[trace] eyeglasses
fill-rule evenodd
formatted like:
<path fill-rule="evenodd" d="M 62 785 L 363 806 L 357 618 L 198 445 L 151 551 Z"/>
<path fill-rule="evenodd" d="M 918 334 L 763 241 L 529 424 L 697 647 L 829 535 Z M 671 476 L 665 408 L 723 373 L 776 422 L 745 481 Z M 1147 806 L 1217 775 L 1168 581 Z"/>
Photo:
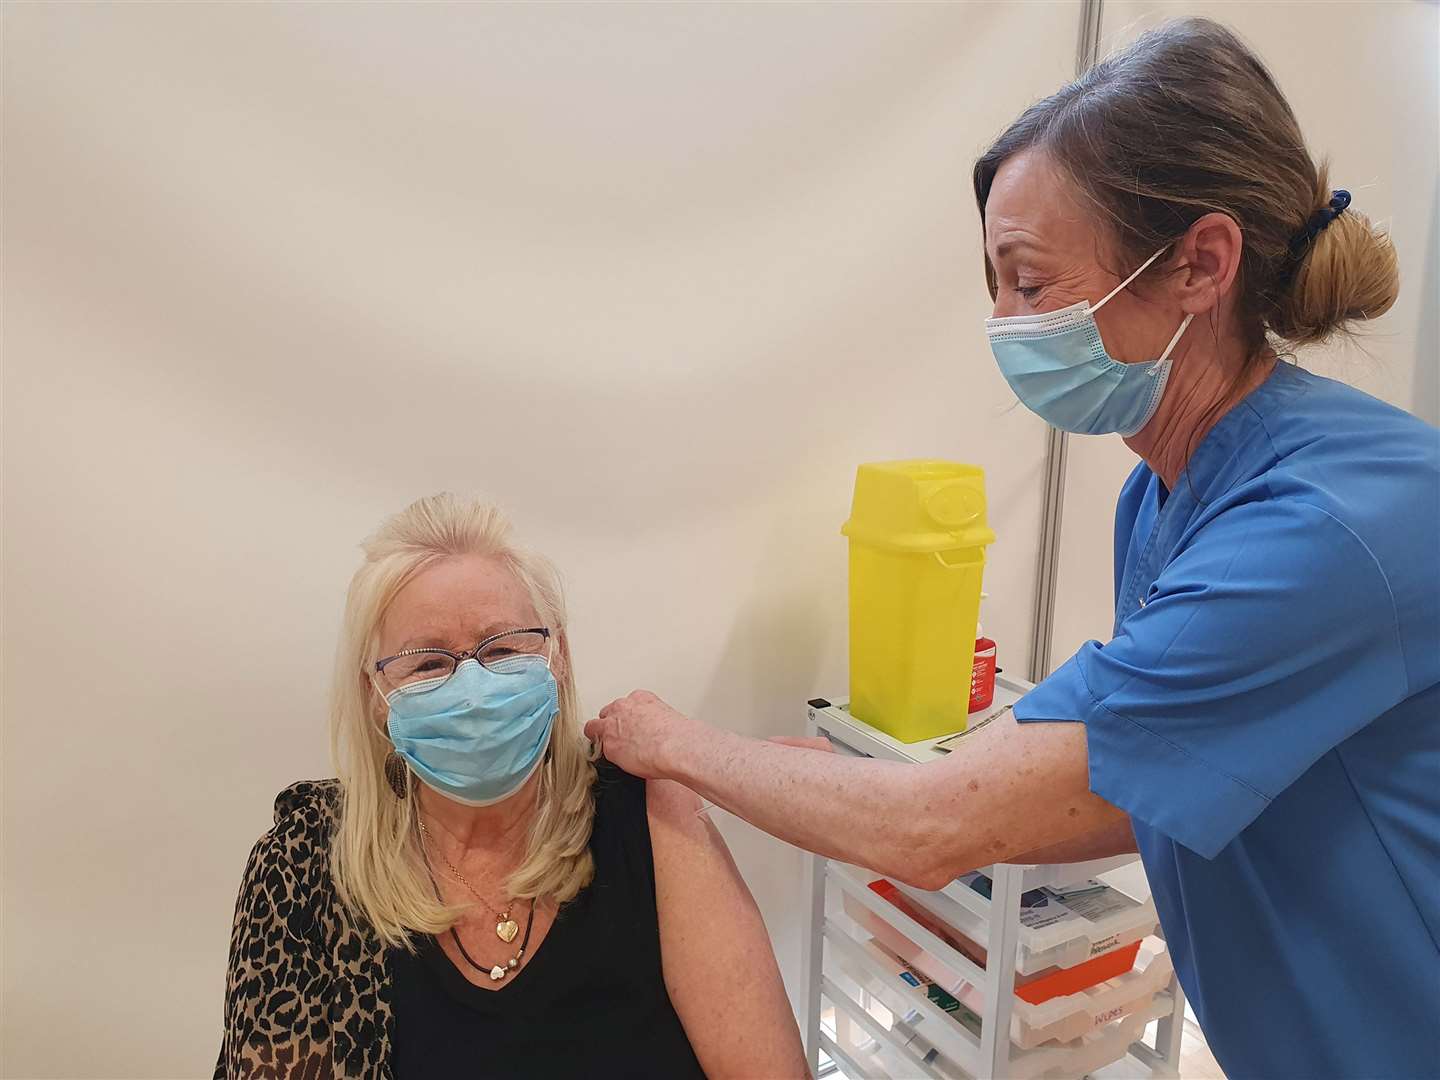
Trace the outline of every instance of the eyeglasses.
<path fill-rule="evenodd" d="M 551 658 L 551 631 L 547 628 L 529 628 L 507 631 L 487 638 L 472 649 L 461 653 L 439 648 L 423 648 L 409 649 L 377 661 L 375 665 L 377 680 L 386 694 L 405 687 L 417 691 L 435 689 L 449 679 L 463 661 L 473 658 L 489 671 L 503 675 L 520 673 L 538 660 L 549 666 Z"/>

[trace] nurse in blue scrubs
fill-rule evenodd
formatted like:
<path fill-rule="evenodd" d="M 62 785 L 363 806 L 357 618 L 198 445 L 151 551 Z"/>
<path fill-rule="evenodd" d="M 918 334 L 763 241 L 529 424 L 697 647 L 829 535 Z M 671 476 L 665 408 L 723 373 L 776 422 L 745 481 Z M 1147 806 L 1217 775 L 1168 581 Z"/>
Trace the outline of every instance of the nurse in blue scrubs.
<path fill-rule="evenodd" d="M 1119 433 L 1141 459 L 1120 494 L 1115 522 L 1115 622 L 1108 642 L 1091 642 L 960 752 L 927 766 L 825 755 L 797 740 L 757 742 L 684 716 L 644 691 L 608 706 L 587 728 L 609 757 L 633 773 L 677 779 L 779 838 L 931 889 L 988 862 L 1069 861 L 1139 850 L 1182 984 L 1218 1060 L 1230 1077 L 1436 1077 L 1440 1067 L 1440 432 L 1409 414 L 1298 365 L 1289 354 L 1384 312 L 1400 296 L 1393 250 L 1311 157 L 1285 99 L 1257 58 L 1223 26 L 1188 19 L 1162 27 L 1025 112 L 975 165 L 994 315 L 985 328 L 999 367 L 1021 401 L 1056 427 L 1083 434 Z M 1426 341 L 1419 362 L 1436 364 L 1440 346 Z"/>

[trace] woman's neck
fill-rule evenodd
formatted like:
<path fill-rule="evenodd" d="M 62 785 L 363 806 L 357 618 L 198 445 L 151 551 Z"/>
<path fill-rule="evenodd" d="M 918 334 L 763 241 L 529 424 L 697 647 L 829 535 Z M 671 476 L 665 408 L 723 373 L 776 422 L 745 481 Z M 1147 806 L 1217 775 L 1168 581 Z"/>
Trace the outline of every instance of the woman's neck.
<path fill-rule="evenodd" d="M 1259 361 L 1244 368 L 1250 353 L 1240 340 L 1222 341 L 1204 334 L 1204 326 L 1198 322 L 1190 332 L 1195 336 L 1175 359 L 1164 395 L 1154 416 L 1141 431 L 1125 439 L 1126 445 L 1141 457 L 1170 490 L 1174 488 L 1195 449 L 1220 419 L 1268 377 L 1276 362 L 1275 352 L 1265 345 Z"/>
<path fill-rule="evenodd" d="M 513 795 L 498 803 L 482 807 L 471 807 L 450 800 L 421 784 L 417 796 L 419 813 L 432 831 L 442 833 L 449 846 L 454 845 L 461 853 L 503 858 L 523 849 L 536 808 L 540 775 L 538 771 Z"/>

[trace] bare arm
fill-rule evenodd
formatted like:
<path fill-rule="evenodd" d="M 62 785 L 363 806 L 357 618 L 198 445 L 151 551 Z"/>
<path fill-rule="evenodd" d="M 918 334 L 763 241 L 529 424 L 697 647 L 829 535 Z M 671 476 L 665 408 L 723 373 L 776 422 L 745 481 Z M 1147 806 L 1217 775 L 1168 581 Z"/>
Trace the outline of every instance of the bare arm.
<path fill-rule="evenodd" d="M 721 836 L 706 816 L 695 813 L 701 805 L 694 793 L 666 780 L 651 780 L 647 786 L 647 803 L 655 870 L 663 972 L 670 998 L 707 1077 L 809 1078 L 802 1045 L 762 917 Z"/>
<path fill-rule="evenodd" d="M 1022 853 L 1011 858 L 1012 862 L 1028 864 L 1061 864 L 1082 862 L 1137 852 L 1133 829 L 1128 815 L 1118 810 L 1114 821 L 1096 830 L 1062 842 Z M 827 737 L 781 737 L 771 737 L 770 742 L 815 750 L 834 751 L 831 742 Z"/>
<path fill-rule="evenodd" d="M 769 833 L 813 852 L 857 863 L 921 888 L 938 888 L 958 874 L 1118 827 L 1125 814 L 1089 792 L 1085 729 L 1079 724 L 1057 723 L 1019 724 L 1008 714 L 974 733 L 963 747 L 942 760 L 920 765 L 844 757 L 753 740 L 690 720 L 647 693 L 639 692 L 611 705 L 587 726 L 587 733 L 601 740 L 607 757 L 634 773 L 675 779 Z"/>
<path fill-rule="evenodd" d="M 1020 863 L 1053 864 L 1081 862 L 1137 852 L 1133 829 L 1128 815 L 1116 810 L 1118 817 L 1114 822 L 1095 831 L 1057 844 L 1022 853 L 1011 860 Z"/>

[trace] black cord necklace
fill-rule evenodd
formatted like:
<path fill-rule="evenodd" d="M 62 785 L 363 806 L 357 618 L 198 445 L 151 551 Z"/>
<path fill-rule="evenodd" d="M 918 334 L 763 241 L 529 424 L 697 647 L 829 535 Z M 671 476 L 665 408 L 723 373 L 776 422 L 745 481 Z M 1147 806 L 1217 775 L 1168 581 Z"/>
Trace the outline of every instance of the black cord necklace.
<path fill-rule="evenodd" d="M 515 956 L 510 959 L 506 965 L 496 965 L 487 969 L 470 957 L 453 925 L 449 931 L 461 955 L 472 968 L 488 973 L 492 980 L 498 981 L 517 969 L 526 952 L 532 929 L 535 910 L 535 901 L 532 896 L 524 935 L 521 946 Z"/>
<path fill-rule="evenodd" d="M 449 931 L 456 946 L 462 957 L 473 969 L 487 973 L 492 980 L 497 982 L 513 972 L 518 968 L 527 950 L 532 930 L 535 911 L 535 900 L 532 896 L 522 944 L 516 954 L 506 964 L 498 964 L 488 968 L 477 963 L 468 953 L 453 925 Z M 437 901 L 443 904 L 443 899 L 426 851 L 423 842 L 420 847 L 424 863 Z"/>

